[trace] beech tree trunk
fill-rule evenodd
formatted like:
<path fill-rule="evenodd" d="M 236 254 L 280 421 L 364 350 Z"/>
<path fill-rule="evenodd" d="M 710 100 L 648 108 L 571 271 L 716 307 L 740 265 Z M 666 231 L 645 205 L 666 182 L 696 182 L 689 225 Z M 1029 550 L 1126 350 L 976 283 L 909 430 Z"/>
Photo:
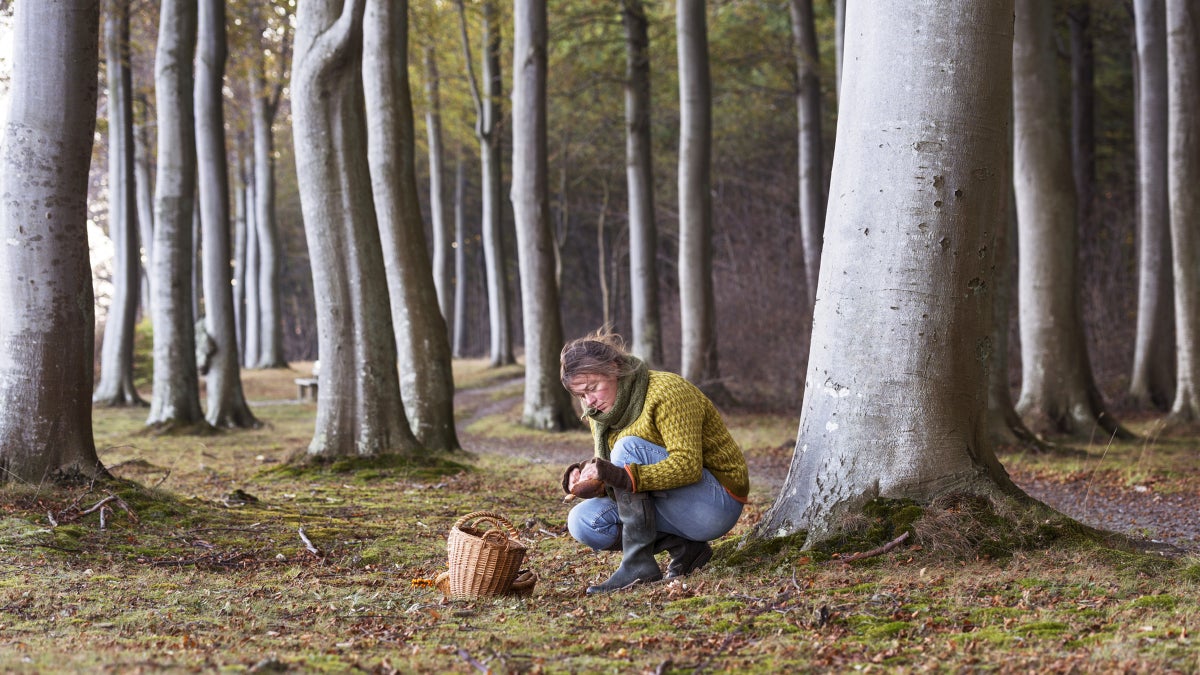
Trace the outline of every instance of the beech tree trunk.
<path fill-rule="evenodd" d="M 480 144 L 482 187 L 482 241 L 489 309 L 491 367 L 498 367 L 514 363 L 511 332 L 511 321 L 502 230 L 502 181 L 500 103 L 502 92 L 500 55 L 501 45 L 499 18 L 494 0 L 484 0 L 482 7 L 482 43 L 484 47 L 482 77 L 484 87 L 482 93 L 474 76 L 463 0 L 457 0 L 464 53 L 468 71 L 468 80 L 476 110 L 475 132 Z"/>
<path fill-rule="evenodd" d="M 628 195 L 631 323 L 631 352 L 655 368 L 663 362 L 662 330 L 659 297 L 659 272 L 657 258 L 657 228 L 655 218 L 654 185 L 651 126 L 651 92 L 648 20 L 642 0 L 624 0 L 622 13 L 626 44 L 626 78 L 624 86 L 626 137 L 626 178 Z"/>
<path fill-rule="evenodd" d="M 793 460 L 781 494 L 754 531 L 760 538 L 806 532 L 809 546 L 836 532 L 840 517 L 876 497 L 913 499 L 923 503 L 952 492 L 994 495 L 1019 492 L 995 459 L 987 431 L 987 370 L 994 261 L 990 253 L 996 217 L 1009 193 L 1007 161 L 1012 3 L 994 0 L 934 1 L 889 0 L 849 6 L 843 91 L 856 105 L 844 107 L 838 125 L 825 244 L 800 425 Z"/>
<path fill-rule="evenodd" d="M 207 422 L 217 428 L 253 428 L 260 425 L 245 400 L 241 380 L 232 286 L 229 188 L 222 90 L 227 56 L 225 25 L 225 0 L 199 0 L 199 47 L 196 60 L 195 100 L 197 129 L 196 144 L 203 251 L 205 315 L 205 330 L 215 346 L 206 372 Z"/>
<path fill-rule="evenodd" d="M 134 159 L 132 73 L 129 62 L 129 6 L 124 0 L 113 1 L 104 22 L 107 72 L 109 123 L 108 127 L 109 235 L 114 244 L 113 297 L 105 322 L 100 361 L 100 378 L 93 396 L 93 403 L 105 406 L 145 405 L 134 384 L 133 373 L 134 341 L 141 282 Z"/>
<path fill-rule="evenodd" d="M 441 313 L 448 327 L 447 333 L 454 317 L 453 310 L 454 287 L 453 282 L 453 242 L 457 240 L 460 247 L 462 242 L 454 238 L 452 227 L 445 214 L 445 189 L 443 185 L 444 165 L 444 149 L 442 139 L 440 84 L 435 50 L 431 44 L 424 47 L 425 91 L 427 100 L 426 121 L 430 183 L 430 204 L 431 230 L 433 234 L 433 277 Z"/>
<path fill-rule="evenodd" d="M 453 357 L 458 358 L 465 356 L 466 342 L 467 280 L 467 264 L 468 260 L 467 249 L 468 241 L 465 218 L 465 197 L 466 175 L 462 147 L 457 152 L 455 170 L 454 207 L 454 238 L 458 244 L 454 251 L 455 267 L 454 315 L 452 323 L 453 327 L 452 352 Z"/>
<path fill-rule="evenodd" d="M 294 132 L 298 179 L 307 188 L 301 191 L 301 204 L 312 267 L 321 366 L 315 431 L 307 456 L 324 460 L 348 456 L 373 456 L 386 453 L 413 454 L 419 450 L 403 409 L 396 366 L 397 357 L 378 227 L 372 199 L 362 95 L 362 24 L 365 0 L 307 0 L 299 4 L 292 79 Z"/>
<path fill-rule="evenodd" d="M 245 173 L 250 177 L 246 187 L 246 201 L 249 206 L 246 213 L 245 290 L 245 332 L 242 355 L 242 363 L 244 368 L 254 368 L 259 361 L 261 352 L 261 313 L 259 240 L 256 209 L 252 206 L 258 202 L 253 176 L 254 172 L 252 160 L 247 160 L 248 166 Z"/>
<path fill-rule="evenodd" d="M 1130 381 L 1130 395 L 1138 405 L 1167 411 L 1173 401 L 1175 386 L 1175 337 L 1169 217 L 1169 202 L 1167 186 L 1168 138 L 1167 39 L 1164 3 L 1159 0 L 1135 0 L 1134 5 L 1137 49 L 1136 62 L 1136 124 L 1138 208 L 1138 291 L 1137 318 L 1133 365 Z"/>
<path fill-rule="evenodd" d="M 260 48 L 251 83 L 251 114 L 253 127 L 254 195 L 255 228 L 258 258 L 257 292 L 259 309 L 256 319 L 259 329 L 259 347 L 254 366 L 260 368 L 287 368 L 287 363 L 283 355 L 281 293 L 280 284 L 282 273 L 283 258 L 275 206 L 275 155 L 273 125 L 279 104 L 281 84 L 272 89 L 267 85 L 265 59 Z"/>
<path fill-rule="evenodd" d="M 701 388 L 719 403 L 729 398 L 720 381 L 717 353 L 716 322 L 712 272 L 711 138 L 711 88 L 709 72 L 705 0 L 678 0 L 676 17 L 680 102 L 680 129 L 678 169 L 679 239 L 678 255 L 681 323 L 681 375 Z"/>
<path fill-rule="evenodd" d="M 99 0 L 63 0 L 59 2 L 20 2 L 16 8 L 9 112 L 3 131 L 0 165 L 0 232 L 6 245 L 0 247 L 0 304 L 6 311 L 0 326 L 0 455 L 0 481 L 39 485 L 48 480 L 107 477 L 107 473 L 97 457 L 93 436 L 91 399 L 94 380 L 94 303 L 86 226 L 88 177 L 96 119 L 99 19 Z"/>
<path fill-rule="evenodd" d="M 1013 64 L 1014 106 L 1014 180 L 1018 218 L 1019 278 L 1018 282 L 1019 316 L 1022 355 L 1022 390 L 1016 407 L 1030 429 L 1042 435 L 1057 433 L 1083 439 L 1128 434 L 1113 416 L 1106 412 L 1091 371 L 1082 321 L 1075 190 L 1072 175 L 1068 133 L 1061 116 L 1046 113 L 1055 109 L 1059 94 L 1051 4 L 1036 0 L 1017 0 Z"/>
<path fill-rule="evenodd" d="M 1196 230 L 1200 215 L 1200 132 L 1200 39 L 1200 8 L 1192 0 L 1166 0 L 1168 114 L 1168 185 L 1170 208 L 1170 226 L 1173 260 L 1178 382 L 1168 420 L 1169 425 L 1194 425 L 1200 421 L 1200 266 L 1200 233 Z"/>
<path fill-rule="evenodd" d="M 819 77 L 819 54 L 814 25 L 812 0 L 790 0 L 790 10 L 794 53 L 797 70 L 797 86 L 796 101 L 798 118 L 799 214 L 801 237 L 804 253 L 805 276 L 809 305 L 815 302 L 824 226 L 825 206 L 821 133 L 821 97 Z"/>
<path fill-rule="evenodd" d="M 193 98 L 194 69 L 193 64 L 197 35 L 197 6 L 194 0 L 163 0 L 160 11 L 160 24 L 155 63 L 157 126 L 157 180 L 155 188 L 155 215 L 152 319 L 154 335 L 154 370 L 151 408 L 147 424 L 163 428 L 185 428 L 205 423 L 200 403 L 196 353 L 193 278 L 197 243 L 193 238 L 194 196 L 196 184 L 196 152 Z"/>
<path fill-rule="evenodd" d="M 415 135 L 408 67 L 408 0 L 367 0 L 364 28 L 364 65 L 363 72 L 369 138 L 368 153 L 375 209 L 377 213 L 391 307 L 393 327 L 400 364 L 400 386 L 406 412 L 417 439 L 426 450 L 448 451 L 460 449 L 454 423 L 454 389 L 449 340 L 434 284 L 419 203 L 415 164 Z"/>
<path fill-rule="evenodd" d="M 516 0 L 514 6 L 513 155 L 513 174 L 510 198 L 513 204 L 518 242 L 525 349 L 525 382 L 522 424 L 540 430 L 563 430 L 574 415 L 571 400 L 561 383 L 559 356 L 564 341 L 556 276 L 555 245 L 550 216 L 548 186 L 546 81 L 547 61 L 547 21 L 545 0 Z"/>
<path fill-rule="evenodd" d="M 134 144 L 135 196 L 138 228 L 141 247 L 140 263 L 142 267 L 143 287 L 140 296 L 143 315 L 150 315 L 151 313 L 154 227 L 154 209 L 153 162 L 150 147 L 151 142 L 147 128 L 149 124 L 144 120 L 139 125 L 135 119 Z M 141 99 L 143 115 L 148 115 L 146 102 Z"/>

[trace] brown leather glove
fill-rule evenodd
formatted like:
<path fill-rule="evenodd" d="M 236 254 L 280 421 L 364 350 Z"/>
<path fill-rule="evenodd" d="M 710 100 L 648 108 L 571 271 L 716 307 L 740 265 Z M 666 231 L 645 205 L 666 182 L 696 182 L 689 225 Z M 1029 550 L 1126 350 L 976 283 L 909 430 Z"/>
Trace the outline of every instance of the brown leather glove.
<path fill-rule="evenodd" d="M 585 462 L 577 462 L 568 466 L 563 473 L 561 481 L 561 485 L 564 493 L 571 494 L 570 489 L 571 485 L 570 481 L 572 472 L 578 469 L 581 469 Z"/>
<path fill-rule="evenodd" d="M 607 485 L 615 489 L 619 489 L 631 492 L 635 491 L 633 482 L 629 474 L 624 467 L 618 466 L 610 462 L 600 458 L 594 458 L 588 462 L 594 464 L 599 478 Z"/>

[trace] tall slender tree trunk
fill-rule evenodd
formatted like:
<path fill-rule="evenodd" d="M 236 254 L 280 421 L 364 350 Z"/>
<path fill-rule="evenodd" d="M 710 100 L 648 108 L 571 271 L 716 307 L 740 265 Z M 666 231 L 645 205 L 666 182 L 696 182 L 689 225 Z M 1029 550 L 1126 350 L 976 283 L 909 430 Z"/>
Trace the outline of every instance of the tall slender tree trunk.
<path fill-rule="evenodd" d="M 442 140 L 442 130 L 440 92 L 440 83 L 435 48 L 430 44 L 424 47 L 425 91 L 427 100 L 426 123 L 430 180 L 429 184 L 431 227 L 433 238 L 433 277 L 441 313 L 448 326 L 452 323 L 454 290 L 453 281 L 453 240 L 452 223 L 448 222 L 445 213 L 445 190 L 443 183 L 445 153 Z"/>
<path fill-rule="evenodd" d="M 461 448 L 455 431 L 453 403 L 454 389 L 449 340 L 438 300 L 427 249 L 418 195 L 415 165 L 415 134 L 408 68 L 408 0 L 367 0 L 364 28 L 364 84 L 369 139 L 368 150 L 374 202 L 378 220 L 391 304 L 393 326 L 400 363 L 400 387 L 407 415 L 418 441 L 427 450 L 449 451 Z"/>
<path fill-rule="evenodd" d="M 148 120 L 143 120 L 140 124 L 135 121 L 134 142 L 135 199 L 140 242 L 142 249 L 140 260 L 142 267 L 143 286 L 140 298 L 143 309 L 143 314 L 147 316 L 151 314 L 154 226 L 154 207 L 153 164 Z M 149 117 L 148 106 L 143 98 L 140 107 L 144 116 Z"/>
<path fill-rule="evenodd" d="M 258 357 L 254 365 L 259 368 L 287 368 L 287 363 L 283 355 L 281 293 L 280 287 L 283 262 L 282 249 L 276 216 L 275 159 L 273 124 L 279 104 L 279 87 L 272 93 L 267 86 L 264 57 L 260 49 L 255 72 L 251 79 L 251 112 L 254 135 L 253 143 L 255 198 L 254 205 L 258 250 L 258 273 L 257 286 L 259 301 L 258 323 L 260 328 Z"/>
<path fill-rule="evenodd" d="M 261 337 L 262 311 L 261 311 L 259 242 L 256 209 L 251 206 L 246 212 L 245 293 L 245 334 L 242 353 L 242 363 L 245 368 L 254 368 L 260 360 L 261 348 Z M 253 177 L 253 161 L 248 158 L 246 171 L 249 181 L 246 186 L 246 201 L 249 206 L 257 203 L 256 190 Z"/>
<path fill-rule="evenodd" d="M 195 343 L 195 317 L 193 311 L 193 270 L 196 252 L 193 238 L 194 196 L 196 185 L 196 153 L 192 87 L 194 80 L 193 58 L 197 36 L 197 6 L 193 0 L 164 0 L 160 10 L 160 24 L 155 63 L 157 126 L 157 180 L 155 188 L 155 215 L 152 319 L 154 335 L 154 372 L 151 408 L 147 424 L 162 428 L 186 428 L 205 422 L 200 403 Z"/>
<path fill-rule="evenodd" d="M 835 34 L 835 69 L 836 73 L 835 86 L 839 102 L 841 98 L 840 94 L 842 77 L 845 35 L 845 21 L 847 0 L 831 0 L 834 10 L 835 22 L 834 26 Z"/>
<path fill-rule="evenodd" d="M 653 367 L 663 363 L 662 327 L 659 298 L 659 280 L 657 256 L 657 227 L 655 217 L 654 184 L 651 127 L 651 89 L 648 21 L 642 0 L 624 0 L 622 13 L 626 43 L 626 78 L 624 86 L 626 137 L 626 177 L 628 197 L 631 321 L 631 351 Z"/>
<path fill-rule="evenodd" d="M 1159 0 L 1135 0 L 1134 5 L 1137 49 L 1136 56 L 1137 86 L 1135 90 L 1138 206 L 1138 295 L 1137 326 L 1130 386 L 1130 396 L 1140 406 L 1167 410 L 1173 401 L 1175 385 L 1175 336 L 1171 258 L 1171 239 L 1169 223 L 1168 170 L 1168 134 L 1167 41 L 1164 3 Z"/>
<path fill-rule="evenodd" d="M 455 267 L 454 306 L 452 354 L 455 358 L 465 357 L 467 319 L 467 266 L 468 258 L 467 251 L 468 241 L 465 218 L 465 195 L 466 181 L 465 162 L 463 157 L 464 149 L 460 146 L 456 154 L 454 198 L 453 202 L 454 214 L 454 238 L 457 243 L 454 253 Z"/>
<path fill-rule="evenodd" d="M 547 63 L 547 21 L 545 0 L 516 0 L 514 5 L 513 170 L 511 193 L 518 240 L 525 350 L 525 380 L 522 424 L 540 430 L 563 430 L 573 415 L 572 405 L 559 377 L 559 355 L 564 341 L 555 268 L 555 242 L 551 225 L 548 188 L 546 79 Z"/>
<path fill-rule="evenodd" d="M 1046 113 L 1057 105 L 1057 67 L 1053 36 L 1052 6 L 1039 0 L 1016 0 L 1014 56 L 1014 175 L 1019 233 L 1019 315 L 1022 355 L 1022 389 L 1016 408 L 1031 430 L 1043 435 L 1057 433 L 1085 439 L 1129 433 L 1106 411 L 1091 372 L 1082 320 L 1075 191 L 1071 171 L 1068 132 L 1059 116 Z"/>
<path fill-rule="evenodd" d="M 793 460 L 778 499 L 754 530 L 758 537 L 776 537 L 807 530 L 809 546 L 835 533 L 843 514 L 858 511 L 871 498 L 910 498 L 923 503 L 952 492 L 992 495 L 1019 493 L 995 458 L 986 428 L 988 331 L 991 323 L 992 229 L 1008 193 L 1005 151 L 1010 100 L 1011 2 L 968 0 L 947 4 L 936 0 L 878 0 L 849 6 L 844 90 L 855 105 L 844 108 L 839 120 L 826 237 L 801 418 Z"/>
<path fill-rule="evenodd" d="M 1170 208 L 1170 226 L 1173 261 L 1178 381 L 1174 400 L 1168 418 L 1168 424 L 1196 426 L 1200 421 L 1200 266 L 1200 233 L 1196 230 L 1200 217 L 1200 135 L 1200 125 L 1200 7 L 1192 0 L 1166 0 L 1167 67 L 1169 99 L 1168 108 L 1168 184 Z"/>
<path fill-rule="evenodd" d="M 812 0 L 791 0 L 790 7 L 794 55 L 797 69 L 798 161 L 799 165 L 798 178 L 799 213 L 801 237 L 804 253 L 805 277 L 810 307 L 815 301 L 824 226 L 825 206 L 821 133 L 821 97 L 819 77 L 819 53 L 814 24 Z"/>
<path fill-rule="evenodd" d="M 489 312 L 491 367 L 498 367 L 514 363 L 511 332 L 511 317 L 502 231 L 502 210 L 501 118 L 502 112 L 500 103 L 502 92 L 500 55 L 501 46 L 500 25 L 495 0 L 484 0 L 482 7 L 483 87 L 482 93 L 474 76 L 463 2 L 459 0 L 458 5 L 462 38 L 469 82 L 477 114 L 475 129 L 480 145 L 482 185 L 482 238 Z"/>
<path fill-rule="evenodd" d="M 704 390 L 719 403 L 729 398 L 720 380 L 717 353 L 716 322 L 712 270 L 711 142 L 711 91 L 708 56 L 706 10 L 704 0 L 678 0 L 676 21 L 680 101 L 680 126 L 678 184 L 679 222 L 679 276 L 682 343 L 681 348 L 681 375 Z"/>
<path fill-rule="evenodd" d="M 410 455 L 420 451 L 404 413 L 396 367 L 396 350 L 389 304 L 385 292 L 386 279 L 378 227 L 371 194 L 362 93 L 362 25 L 365 0 L 307 0 L 299 4 L 292 80 L 294 133 L 298 180 L 307 188 L 301 192 L 301 206 L 312 265 L 320 364 L 316 424 L 307 456 L 316 459 L 396 453 Z"/>
<path fill-rule="evenodd" d="M 114 293 L 105 324 L 100 363 L 100 379 L 92 398 L 94 403 L 108 406 L 145 405 L 134 386 L 133 373 L 134 341 L 140 290 L 139 257 L 134 160 L 132 73 L 129 62 L 129 6 L 124 0 L 112 2 L 105 20 L 105 38 L 107 69 L 109 122 L 108 129 L 109 195 L 109 235 L 115 246 L 113 281 Z"/>
<path fill-rule="evenodd" d="M 197 74 L 195 89 L 199 199 L 201 215 L 204 275 L 205 329 L 215 346 L 206 375 L 207 421 L 218 428 L 253 428 L 259 426 L 245 399 L 241 381 L 232 286 L 229 187 L 222 91 L 227 53 L 225 27 L 225 0 L 199 0 L 199 47 L 196 60 Z"/>
<path fill-rule="evenodd" d="M 234 276 L 233 287 L 239 359 L 239 363 L 244 363 L 246 328 L 246 295 L 247 207 L 246 197 L 247 189 L 247 180 L 242 159 L 244 152 L 238 152 L 235 158 L 235 163 L 238 180 L 234 189 L 234 247 L 233 260 Z M 244 136 L 239 133 L 237 146 L 240 150 L 245 148 Z"/>
<path fill-rule="evenodd" d="M 58 2 L 20 2 L 16 8 L 10 107 L 0 146 L 0 232 L 6 245 L 0 247 L 0 304 L 6 313 L 0 324 L 0 452 L 0 482 L 22 482 L 38 485 L 47 480 L 108 476 L 96 455 L 91 418 L 94 345 L 94 303 L 86 228 L 88 175 L 96 120 L 99 18 L 99 0 L 65 0 Z"/>

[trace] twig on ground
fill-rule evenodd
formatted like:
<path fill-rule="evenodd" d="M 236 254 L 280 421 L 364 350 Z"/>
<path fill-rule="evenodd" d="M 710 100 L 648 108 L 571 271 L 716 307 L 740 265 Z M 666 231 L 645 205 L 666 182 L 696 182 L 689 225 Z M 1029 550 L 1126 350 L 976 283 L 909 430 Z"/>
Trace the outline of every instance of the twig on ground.
<path fill-rule="evenodd" d="M 315 556 L 319 557 L 321 556 L 321 552 L 311 541 L 306 535 L 302 527 L 301 526 L 298 530 L 299 537 L 305 545 L 306 549 Z"/>
<path fill-rule="evenodd" d="M 488 667 L 483 664 L 470 655 L 466 650 L 461 648 L 457 650 L 458 656 L 466 662 L 481 672 L 490 675 L 491 671 Z"/>
<path fill-rule="evenodd" d="M 907 530 L 898 537 L 884 545 L 866 552 L 856 553 L 848 557 L 832 559 L 824 562 L 823 564 L 841 563 L 844 564 L 883 554 L 895 548 L 908 539 L 910 533 Z"/>
<path fill-rule="evenodd" d="M 53 514 L 52 511 L 48 511 L 47 514 L 48 519 L 52 527 L 57 527 L 58 523 Z"/>

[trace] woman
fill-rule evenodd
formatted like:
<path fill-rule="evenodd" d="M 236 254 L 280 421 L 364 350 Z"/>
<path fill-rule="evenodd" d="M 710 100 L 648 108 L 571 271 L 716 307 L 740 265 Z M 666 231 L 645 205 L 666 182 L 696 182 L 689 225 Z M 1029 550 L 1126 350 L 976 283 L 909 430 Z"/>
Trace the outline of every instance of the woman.
<path fill-rule="evenodd" d="M 727 533 L 736 523 L 749 493 L 748 471 L 743 454 L 712 403 L 698 388 L 676 374 L 649 370 L 641 360 L 627 353 L 619 335 L 602 330 L 566 344 L 561 353 L 561 380 L 567 391 L 580 399 L 594 435 L 594 458 L 567 467 L 562 482 L 564 491 L 588 498 L 569 511 L 568 528 L 574 538 L 596 550 L 623 550 L 621 567 L 606 582 L 586 589 L 591 594 L 617 590 L 638 582 L 652 582 L 663 578 L 654 554 L 666 550 L 671 556 L 666 578 L 684 576 L 707 563 L 713 552 L 708 542 Z"/>

